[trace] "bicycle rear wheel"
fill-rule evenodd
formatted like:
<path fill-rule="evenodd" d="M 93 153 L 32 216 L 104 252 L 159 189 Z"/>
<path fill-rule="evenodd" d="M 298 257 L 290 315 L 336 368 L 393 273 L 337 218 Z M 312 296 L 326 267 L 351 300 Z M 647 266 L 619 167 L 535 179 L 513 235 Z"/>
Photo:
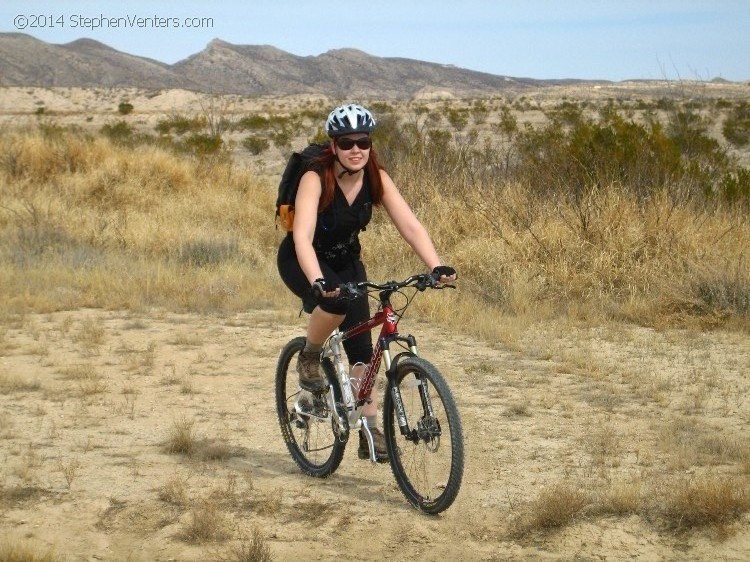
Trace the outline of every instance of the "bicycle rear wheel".
<path fill-rule="evenodd" d="M 383 411 L 386 443 L 394 476 L 400 489 L 410 503 L 424 512 L 434 514 L 442 512 L 452 504 L 460 489 L 463 474 L 464 454 L 462 430 L 459 414 L 452 394 L 443 377 L 432 364 L 418 357 L 407 357 L 398 362 L 395 379 L 389 382 L 384 398 Z M 397 385 L 400 392 L 408 429 L 406 436 L 402 433 L 398 423 L 398 414 L 393 395 L 393 384 Z"/>
<path fill-rule="evenodd" d="M 326 403 L 322 408 L 313 408 L 315 415 L 308 415 L 299 412 L 296 406 L 299 401 L 309 399 L 312 395 L 301 390 L 298 384 L 298 376 L 295 368 L 297 355 L 305 346 L 305 337 L 299 337 L 292 340 L 283 348 L 279 358 L 276 371 L 275 390 L 276 405 L 279 422 L 283 438 L 290 453 L 295 462 L 304 473 L 317 477 L 327 477 L 337 469 L 343 457 L 346 444 L 346 436 L 342 440 L 336 435 L 334 415 L 328 408 L 328 393 L 324 394 L 321 401 Z M 325 371 L 321 364 L 321 373 Z"/>

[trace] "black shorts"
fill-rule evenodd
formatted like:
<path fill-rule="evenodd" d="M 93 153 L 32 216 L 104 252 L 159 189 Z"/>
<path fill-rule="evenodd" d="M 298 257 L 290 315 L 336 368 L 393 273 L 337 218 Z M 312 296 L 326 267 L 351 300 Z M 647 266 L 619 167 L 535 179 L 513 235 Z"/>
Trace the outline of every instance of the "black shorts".
<path fill-rule="evenodd" d="M 277 262 L 279 274 L 288 288 L 302 300 L 303 310 L 309 314 L 317 305 L 324 311 L 332 314 L 345 316 L 340 328 L 344 331 L 360 322 L 367 320 L 370 315 L 369 303 L 366 295 L 353 300 L 324 299 L 318 304 L 312 293 L 310 284 L 299 265 L 291 236 L 287 236 L 279 247 Z M 364 264 L 358 258 L 333 266 L 320 259 L 319 263 L 325 279 L 337 285 L 341 283 L 367 281 Z M 351 366 L 358 362 L 369 363 L 373 354 L 372 335 L 368 330 L 344 342 L 343 346 Z"/>

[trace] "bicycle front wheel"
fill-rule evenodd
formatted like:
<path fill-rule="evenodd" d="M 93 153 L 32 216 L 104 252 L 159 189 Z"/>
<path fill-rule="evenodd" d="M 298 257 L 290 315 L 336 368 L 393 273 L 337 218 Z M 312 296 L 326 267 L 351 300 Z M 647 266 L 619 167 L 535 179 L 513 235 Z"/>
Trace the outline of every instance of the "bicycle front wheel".
<path fill-rule="evenodd" d="M 324 478 L 333 473 L 341 463 L 346 445 L 346 437 L 340 438 L 335 430 L 334 414 L 329 409 L 328 390 L 313 406 L 312 395 L 300 389 L 296 369 L 296 357 L 305 346 L 305 337 L 299 337 L 292 340 L 283 348 L 277 364 L 275 386 L 276 407 L 282 435 L 291 456 L 302 471 L 311 476 Z"/>
<path fill-rule="evenodd" d="M 407 357 L 398 362 L 395 379 L 389 382 L 383 403 L 384 429 L 387 448 L 393 473 L 400 489 L 410 503 L 424 512 L 436 515 L 451 506 L 459 491 L 463 474 L 464 452 L 461 422 L 453 396 L 443 377 L 432 364 L 418 357 Z M 394 399 L 393 384 L 400 392 L 406 424 L 405 433 L 399 425 L 397 404 Z"/>

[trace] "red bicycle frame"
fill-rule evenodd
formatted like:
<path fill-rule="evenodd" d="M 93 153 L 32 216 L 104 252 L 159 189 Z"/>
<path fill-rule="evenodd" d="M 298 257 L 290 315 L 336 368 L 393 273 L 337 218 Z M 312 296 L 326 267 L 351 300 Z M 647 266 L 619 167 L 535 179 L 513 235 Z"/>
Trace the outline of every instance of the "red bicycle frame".
<path fill-rule="evenodd" d="M 349 329 L 343 334 L 342 341 L 382 325 L 379 337 L 374 348 L 372 359 L 361 381 L 357 397 L 357 403 L 361 404 L 367 399 L 374 385 L 376 374 L 379 368 L 384 351 L 387 351 L 387 346 L 390 339 L 398 334 L 398 322 L 399 318 L 389 303 L 384 303 L 380 309 L 369 319 Z M 390 367 L 390 357 L 387 357 L 387 368 Z"/>

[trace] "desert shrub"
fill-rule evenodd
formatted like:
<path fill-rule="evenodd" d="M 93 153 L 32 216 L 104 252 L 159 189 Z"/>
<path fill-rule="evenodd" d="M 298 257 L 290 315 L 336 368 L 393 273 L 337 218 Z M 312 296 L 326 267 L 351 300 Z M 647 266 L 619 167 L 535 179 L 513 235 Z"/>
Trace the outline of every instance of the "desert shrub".
<path fill-rule="evenodd" d="M 467 126 L 469 119 L 468 111 L 461 109 L 450 108 L 446 110 L 446 118 L 451 126 L 457 131 L 461 131 Z"/>
<path fill-rule="evenodd" d="M 230 530 L 229 520 L 227 516 L 220 508 L 215 501 L 209 499 L 205 499 L 196 503 L 190 511 L 190 518 L 183 529 L 182 538 L 187 542 L 197 544 L 201 544 L 209 542 L 226 540 L 231 535 Z"/>
<path fill-rule="evenodd" d="M 278 148 L 283 150 L 291 147 L 293 132 L 290 128 L 285 127 L 272 133 L 271 137 L 274 145 Z"/>
<path fill-rule="evenodd" d="M 516 118 L 513 114 L 510 107 L 505 105 L 500 109 L 499 121 L 496 127 L 502 135 L 510 139 L 518 132 L 518 122 Z"/>
<path fill-rule="evenodd" d="M 577 201 L 593 187 L 598 188 L 614 184 L 644 200 L 666 188 L 674 200 L 685 199 L 703 204 L 712 201 L 739 203 L 747 200 L 746 171 L 731 160 L 725 150 L 707 132 L 709 123 L 698 114 L 687 111 L 673 111 L 665 126 L 654 119 L 643 124 L 624 118 L 610 106 L 605 107 L 598 120 L 584 117 L 574 106 L 565 106 L 550 113 L 550 123 L 537 129 L 528 127 L 514 135 L 515 157 L 507 169 L 511 178 L 534 186 L 541 194 L 562 196 Z"/>
<path fill-rule="evenodd" d="M 583 112 L 582 108 L 578 103 L 567 101 L 563 101 L 553 109 L 546 112 L 547 117 L 554 121 L 557 121 L 567 126 L 574 126 L 582 121 L 583 117 Z"/>
<path fill-rule="evenodd" d="M 566 125 L 556 118 L 538 129 L 524 126 L 499 145 L 455 141 L 446 131 L 421 130 L 412 119 L 400 124 L 386 118 L 375 138 L 386 165 L 415 211 L 430 227 L 438 247 L 455 249 L 451 258 L 478 299 L 486 305 L 511 314 L 539 313 L 568 314 L 575 310 L 649 322 L 669 316 L 676 319 L 694 316 L 746 319 L 747 280 L 741 247 L 732 240 L 747 240 L 748 233 L 740 206 L 748 172 L 719 160 L 726 167 L 706 192 L 706 171 L 693 169 L 678 144 L 658 122 L 635 123 L 609 108 L 595 118 L 568 119 Z"/>
<path fill-rule="evenodd" d="M 330 139 L 325 132 L 324 128 L 319 128 L 313 136 L 308 138 L 308 143 L 325 144 L 330 142 Z"/>
<path fill-rule="evenodd" d="M 258 155 L 264 152 L 269 148 L 270 144 L 268 140 L 264 138 L 252 136 L 249 136 L 242 140 L 242 146 L 249 152 L 254 155 Z"/>
<path fill-rule="evenodd" d="M 742 147 L 747 146 L 750 141 L 750 103 L 743 101 L 734 106 L 725 119 L 722 128 L 723 135 L 730 143 L 736 147 Z"/>
<path fill-rule="evenodd" d="M 669 113 L 667 132 L 669 137 L 686 158 L 721 158 L 725 155 L 718 142 L 707 134 L 710 123 L 706 118 L 695 112 L 688 110 L 680 110 Z"/>
<path fill-rule="evenodd" d="M 487 106 L 483 100 L 477 100 L 471 105 L 470 111 L 473 123 L 478 124 L 483 124 L 486 122 L 490 112 Z"/>
<path fill-rule="evenodd" d="M 270 124 L 269 118 L 261 115 L 253 114 L 255 115 L 244 116 L 233 124 L 232 128 L 236 130 L 262 130 L 268 128 Z"/>
<path fill-rule="evenodd" d="M 131 113 L 134 109 L 134 107 L 131 103 L 127 102 L 121 102 L 118 106 L 118 112 L 123 115 L 127 115 Z"/>
<path fill-rule="evenodd" d="M 112 124 L 104 124 L 100 130 L 103 135 L 115 143 L 124 144 L 133 139 L 134 128 L 124 121 L 120 120 Z"/>
<path fill-rule="evenodd" d="M 679 148 L 670 140 L 658 123 L 644 125 L 625 120 L 615 112 L 607 112 L 599 123 L 585 118 L 573 108 L 568 108 L 560 115 L 556 115 L 552 122 L 540 129 L 527 129 L 517 135 L 518 157 L 513 175 L 520 180 L 535 185 L 540 192 L 566 194 L 578 200 L 591 186 L 605 186 L 615 183 L 639 195 L 647 197 L 679 176 L 681 169 Z"/>
<path fill-rule="evenodd" d="M 662 97 L 657 100 L 655 105 L 657 109 L 664 111 L 671 111 L 675 109 L 677 105 L 676 99 L 666 97 Z"/>
<path fill-rule="evenodd" d="M 194 117 L 190 118 L 183 115 L 173 115 L 167 118 L 160 119 L 155 127 L 156 131 L 163 135 L 170 134 L 175 134 L 179 136 L 189 132 L 197 132 L 203 130 L 206 126 L 206 119 L 203 117 Z"/>
<path fill-rule="evenodd" d="M 223 138 L 219 135 L 213 135 L 206 133 L 192 133 L 171 144 L 177 151 L 195 155 L 201 157 L 216 155 L 221 152 L 224 145 Z"/>
<path fill-rule="evenodd" d="M 312 123 L 320 125 L 324 123 L 329 113 L 329 108 L 324 107 L 317 109 L 302 109 L 299 114 L 302 118 L 308 118 Z M 370 107 L 371 110 L 379 113 L 381 107 L 387 107 L 386 104 L 372 104 Z"/>
<path fill-rule="evenodd" d="M 188 456 L 192 455 L 196 446 L 196 439 L 194 431 L 194 421 L 183 418 L 179 420 L 175 420 L 171 428 L 165 447 L 166 452 L 174 454 L 184 454 Z"/>
<path fill-rule="evenodd" d="M 415 148 L 413 143 L 420 143 L 423 141 L 422 137 L 413 126 L 403 124 L 394 114 L 391 113 L 378 116 L 378 124 L 377 128 L 372 135 L 374 145 L 387 163 L 392 163 L 399 159 L 401 155 L 410 152 Z"/>
<path fill-rule="evenodd" d="M 746 168 L 739 168 L 735 170 L 726 172 L 722 177 L 718 183 L 718 188 L 716 192 L 717 197 L 731 204 L 743 204 L 747 205 L 750 201 L 750 170 Z"/>

